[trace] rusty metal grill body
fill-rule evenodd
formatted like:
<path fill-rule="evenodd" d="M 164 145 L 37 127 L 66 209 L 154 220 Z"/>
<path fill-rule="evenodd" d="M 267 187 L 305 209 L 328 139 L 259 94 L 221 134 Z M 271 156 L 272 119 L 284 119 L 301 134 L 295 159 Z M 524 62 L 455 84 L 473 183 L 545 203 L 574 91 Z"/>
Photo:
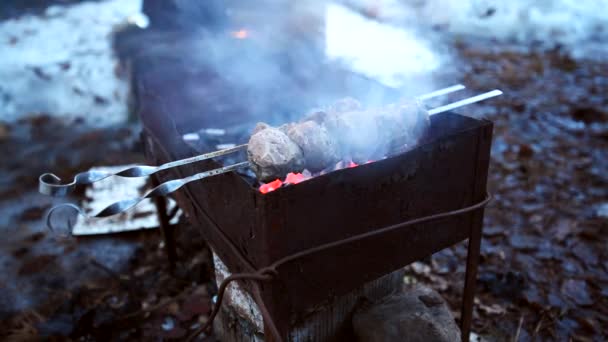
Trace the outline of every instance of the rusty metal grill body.
<path fill-rule="evenodd" d="M 334 172 L 263 195 L 238 174 L 230 173 L 190 184 L 176 194 L 177 201 L 193 223 L 198 224 L 204 237 L 232 272 L 246 272 L 266 266 L 281 258 L 306 249 L 415 218 L 466 207 L 485 199 L 492 130 L 491 122 L 450 113 L 432 116 L 430 132 L 418 147 L 408 152 L 375 162 Z M 416 225 L 318 253 L 282 266 L 273 281 L 261 284 L 262 297 L 280 332 L 286 336 L 290 321 L 295 321 L 327 300 L 347 293 L 363 284 L 466 239 L 470 238 L 461 324 L 463 339 L 468 339 L 483 217 L 483 209 L 471 213 Z M 141 112 L 144 127 L 144 139 L 149 162 L 157 164 L 191 156 L 196 153 L 180 141 L 178 131 L 166 128 L 171 119 L 159 111 Z M 207 161 L 159 174 L 160 180 L 181 177 L 219 166 L 215 161 Z"/>

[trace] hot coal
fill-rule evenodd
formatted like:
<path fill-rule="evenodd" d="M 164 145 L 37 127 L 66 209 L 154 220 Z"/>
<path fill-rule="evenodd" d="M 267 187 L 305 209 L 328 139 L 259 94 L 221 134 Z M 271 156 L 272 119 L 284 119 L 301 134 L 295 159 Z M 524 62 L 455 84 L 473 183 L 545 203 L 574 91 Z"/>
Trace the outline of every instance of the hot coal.
<path fill-rule="evenodd" d="M 351 161 L 359 164 L 379 159 L 397 151 L 403 151 L 414 147 L 429 125 L 428 113 L 419 102 L 410 101 L 378 108 L 364 109 L 359 102 L 351 98 L 345 98 L 336 102 L 325 110 L 314 111 L 304 117 L 300 122 L 285 124 L 275 129 L 264 123 L 257 123 L 249 142 L 248 152 L 249 160 L 258 179 L 263 182 L 283 178 L 290 172 L 298 172 L 304 169 L 315 172 L 326 169 L 339 161 Z"/>

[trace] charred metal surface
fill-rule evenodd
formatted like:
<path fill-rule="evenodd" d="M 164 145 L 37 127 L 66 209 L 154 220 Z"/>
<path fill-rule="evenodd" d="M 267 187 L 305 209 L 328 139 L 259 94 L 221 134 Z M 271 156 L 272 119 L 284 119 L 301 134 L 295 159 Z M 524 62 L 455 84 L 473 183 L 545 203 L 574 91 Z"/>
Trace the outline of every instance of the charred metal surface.
<path fill-rule="evenodd" d="M 250 271 L 267 265 L 278 259 L 302 250 L 414 218 L 468 206 L 484 199 L 491 140 L 492 123 L 451 113 L 433 115 L 430 132 L 422 144 L 414 150 L 380 161 L 331 173 L 263 195 L 237 174 L 230 173 L 190 184 L 176 195 L 177 201 L 193 222 L 200 224 L 203 235 L 232 272 Z M 404 229 L 316 254 L 283 266 L 276 281 L 262 284 L 263 298 L 282 333 L 286 335 L 290 323 L 325 301 L 348 292 L 354 288 L 472 236 L 463 311 L 463 337 L 468 334 L 483 212 L 477 212 Z M 157 158 L 156 162 L 165 162 L 192 156 L 190 148 L 181 142 L 176 130 L 167 129 L 166 123 L 172 121 L 156 111 L 144 112 L 142 116 L 146 130 L 146 145 L 150 155 Z M 182 177 L 219 165 L 211 160 L 172 171 L 170 178 Z M 235 247 L 243 257 L 234 252 Z"/>

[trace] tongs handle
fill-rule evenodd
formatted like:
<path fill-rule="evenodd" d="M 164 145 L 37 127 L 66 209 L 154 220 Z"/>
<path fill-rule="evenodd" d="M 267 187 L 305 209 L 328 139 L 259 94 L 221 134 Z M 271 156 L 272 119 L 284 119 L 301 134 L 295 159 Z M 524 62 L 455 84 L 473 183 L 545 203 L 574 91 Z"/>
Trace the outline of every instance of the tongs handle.
<path fill-rule="evenodd" d="M 131 178 L 146 177 L 160 171 L 200 161 L 209 159 L 239 151 L 247 147 L 247 144 L 237 145 L 237 146 L 208 153 L 167 163 L 159 166 L 147 166 L 143 165 L 130 167 L 115 173 L 99 171 L 90 171 L 77 174 L 72 182 L 65 184 L 61 184 L 61 179 L 55 175 L 51 173 L 42 174 L 39 178 L 39 192 L 46 195 L 57 196 L 64 196 L 70 193 L 79 185 L 85 185 L 97 182 L 112 176 L 126 177 Z"/>
<path fill-rule="evenodd" d="M 66 203 L 55 206 L 49 212 L 47 216 L 47 225 L 51 230 L 55 230 L 51 223 L 51 219 L 54 212 L 58 209 L 64 207 L 68 207 L 74 209 L 82 216 L 86 218 L 101 218 L 111 216 L 125 212 L 136 206 L 145 199 L 163 196 L 166 196 L 176 191 L 188 183 L 210 177 L 229 172 L 242 168 L 250 166 L 250 162 L 246 161 L 231 165 L 202 172 L 180 179 L 171 180 L 161 184 L 146 193 L 144 196 L 123 200 L 113 203 L 94 215 L 87 215 L 77 206 L 72 204 Z"/>

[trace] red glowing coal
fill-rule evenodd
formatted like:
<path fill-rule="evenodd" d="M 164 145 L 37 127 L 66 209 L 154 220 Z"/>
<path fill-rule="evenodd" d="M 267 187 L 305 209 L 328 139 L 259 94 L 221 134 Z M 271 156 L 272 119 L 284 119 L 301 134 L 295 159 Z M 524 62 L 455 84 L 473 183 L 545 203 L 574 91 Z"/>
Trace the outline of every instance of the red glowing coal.
<path fill-rule="evenodd" d="M 264 194 L 275 190 L 279 188 L 284 184 L 288 185 L 291 184 L 297 184 L 305 180 L 311 178 L 306 176 L 301 173 L 288 173 L 284 181 L 277 179 L 269 183 L 263 184 L 259 187 L 260 192 Z"/>
<path fill-rule="evenodd" d="M 285 183 L 293 184 L 297 184 L 307 179 L 307 177 L 300 173 L 288 173 L 285 179 Z"/>
<path fill-rule="evenodd" d="M 259 187 L 259 191 L 263 194 L 273 191 L 278 189 L 284 185 L 294 185 L 304 181 L 311 178 L 310 174 L 294 173 L 288 173 L 284 180 L 277 179 L 271 182 L 263 184 Z M 341 162 L 337 164 L 335 170 L 341 169 L 345 167 L 350 168 L 354 168 L 360 165 L 356 163 L 351 161 L 345 164 Z M 371 163 L 373 161 L 367 161 L 365 164 Z"/>
<path fill-rule="evenodd" d="M 264 194 L 275 190 L 281 187 L 283 183 L 280 179 L 277 179 L 269 183 L 263 184 L 259 187 L 260 192 Z"/>

